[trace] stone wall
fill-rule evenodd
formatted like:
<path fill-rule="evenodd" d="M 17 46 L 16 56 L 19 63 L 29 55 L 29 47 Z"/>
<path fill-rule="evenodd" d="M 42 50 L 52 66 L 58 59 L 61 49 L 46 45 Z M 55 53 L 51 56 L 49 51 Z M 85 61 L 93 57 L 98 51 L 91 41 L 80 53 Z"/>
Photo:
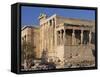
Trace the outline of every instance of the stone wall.
<path fill-rule="evenodd" d="M 36 58 L 40 58 L 40 50 L 39 46 L 40 42 L 39 44 L 40 37 L 39 39 L 40 35 L 39 37 L 39 29 L 37 28 L 35 28 L 31 26 L 24 26 L 24 28 L 21 32 L 21 40 L 22 38 L 21 42 L 23 43 L 23 41 L 27 43 L 30 43 L 32 45 L 33 49 L 33 51 L 37 52 L 36 53 Z"/>

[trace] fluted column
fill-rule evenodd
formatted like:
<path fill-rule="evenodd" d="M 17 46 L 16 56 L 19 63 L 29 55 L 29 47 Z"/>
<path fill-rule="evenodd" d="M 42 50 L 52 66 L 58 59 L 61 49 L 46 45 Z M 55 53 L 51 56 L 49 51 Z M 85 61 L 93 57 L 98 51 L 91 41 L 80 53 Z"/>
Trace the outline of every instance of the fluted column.
<path fill-rule="evenodd" d="M 72 35 L 72 45 L 75 45 L 75 30 L 73 30 Z"/>
<path fill-rule="evenodd" d="M 81 30 L 81 44 L 83 44 L 83 30 Z"/>

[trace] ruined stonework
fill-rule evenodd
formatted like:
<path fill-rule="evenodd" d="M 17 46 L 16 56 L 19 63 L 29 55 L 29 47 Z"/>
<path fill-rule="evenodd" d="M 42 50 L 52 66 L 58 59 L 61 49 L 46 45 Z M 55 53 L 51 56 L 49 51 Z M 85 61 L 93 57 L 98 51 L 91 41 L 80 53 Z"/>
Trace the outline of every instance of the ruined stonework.
<path fill-rule="evenodd" d="M 40 51 L 39 46 L 39 36 L 40 38 L 39 33 L 39 28 L 38 28 L 31 26 L 24 26 L 22 29 L 21 35 L 22 39 L 22 43 L 25 42 L 31 44 L 32 48 L 33 46 L 33 51 L 35 52 L 35 56 L 36 58 L 40 58 L 39 54 L 40 56 L 40 52 L 38 51 Z"/>
<path fill-rule="evenodd" d="M 38 29 L 36 28 L 30 27 L 26 27 L 26 29 L 23 28 L 22 31 L 22 38 L 25 37 L 26 37 L 26 40 L 31 41 L 31 42 L 36 48 L 35 50 L 38 58 L 41 58 L 43 50 L 44 51 L 46 51 L 48 56 L 48 63 L 51 60 L 53 60 L 58 67 L 57 68 L 63 67 L 67 68 L 72 66 L 73 67 L 78 65 L 83 66 L 93 66 L 95 63 L 95 55 L 94 57 L 95 49 L 95 21 L 83 20 L 79 19 L 67 18 L 59 16 L 58 16 L 55 14 L 50 17 L 49 17 L 45 14 L 40 14 L 40 16 L 38 18 L 40 22 L 39 25 Z"/>

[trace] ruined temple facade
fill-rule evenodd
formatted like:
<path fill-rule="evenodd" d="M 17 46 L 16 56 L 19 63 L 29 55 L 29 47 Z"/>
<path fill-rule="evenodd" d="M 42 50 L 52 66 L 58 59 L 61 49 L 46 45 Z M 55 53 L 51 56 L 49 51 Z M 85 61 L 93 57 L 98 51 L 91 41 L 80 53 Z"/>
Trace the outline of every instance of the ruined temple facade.
<path fill-rule="evenodd" d="M 95 21 L 85 20 L 80 19 L 68 18 L 62 17 L 55 14 L 50 17 L 49 17 L 45 14 L 40 14 L 40 16 L 38 18 L 40 22 L 39 29 L 39 34 L 37 39 L 33 39 L 39 44 L 35 47 L 40 48 L 35 52 L 39 53 L 38 58 L 41 58 L 42 54 L 43 51 L 47 51 L 48 55 L 48 62 L 51 58 L 55 63 L 58 59 L 62 64 L 62 65 L 67 62 L 72 62 L 76 61 L 74 62 L 86 61 L 84 60 L 89 61 L 95 61 L 95 58 L 93 53 L 95 52 Z M 24 31 L 22 30 L 23 31 L 22 35 L 24 35 Z M 32 36 L 34 33 L 31 35 Z M 35 37 L 34 35 L 33 37 Z M 30 33 L 30 30 L 29 31 Z"/>

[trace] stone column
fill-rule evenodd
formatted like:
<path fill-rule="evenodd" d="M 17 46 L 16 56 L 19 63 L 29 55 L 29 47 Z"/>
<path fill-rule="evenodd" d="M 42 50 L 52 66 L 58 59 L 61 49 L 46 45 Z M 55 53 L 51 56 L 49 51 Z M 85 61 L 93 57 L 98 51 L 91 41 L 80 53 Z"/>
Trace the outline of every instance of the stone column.
<path fill-rule="evenodd" d="M 51 20 L 52 22 L 52 27 L 54 23 L 53 24 L 53 19 Z"/>
<path fill-rule="evenodd" d="M 91 44 L 91 38 L 92 40 L 91 34 L 91 30 L 89 33 L 89 44 Z"/>
<path fill-rule="evenodd" d="M 63 43 L 63 31 L 61 29 L 61 46 Z"/>
<path fill-rule="evenodd" d="M 65 29 L 62 31 L 64 31 L 63 34 L 63 43 L 65 46 Z"/>
<path fill-rule="evenodd" d="M 83 44 L 83 30 L 81 30 L 81 44 Z"/>
<path fill-rule="evenodd" d="M 59 30 L 58 38 L 59 46 L 60 44 L 60 32 Z"/>
<path fill-rule="evenodd" d="M 58 30 L 56 33 L 56 46 L 60 45 L 59 44 L 59 40 L 57 39 L 59 39 Z"/>
<path fill-rule="evenodd" d="M 62 42 L 62 31 L 60 29 L 60 46 Z"/>
<path fill-rule="evenodd" d="M 75 30 L 73 30 L 72 35 L 72 45 L 75 45 Z"/>

